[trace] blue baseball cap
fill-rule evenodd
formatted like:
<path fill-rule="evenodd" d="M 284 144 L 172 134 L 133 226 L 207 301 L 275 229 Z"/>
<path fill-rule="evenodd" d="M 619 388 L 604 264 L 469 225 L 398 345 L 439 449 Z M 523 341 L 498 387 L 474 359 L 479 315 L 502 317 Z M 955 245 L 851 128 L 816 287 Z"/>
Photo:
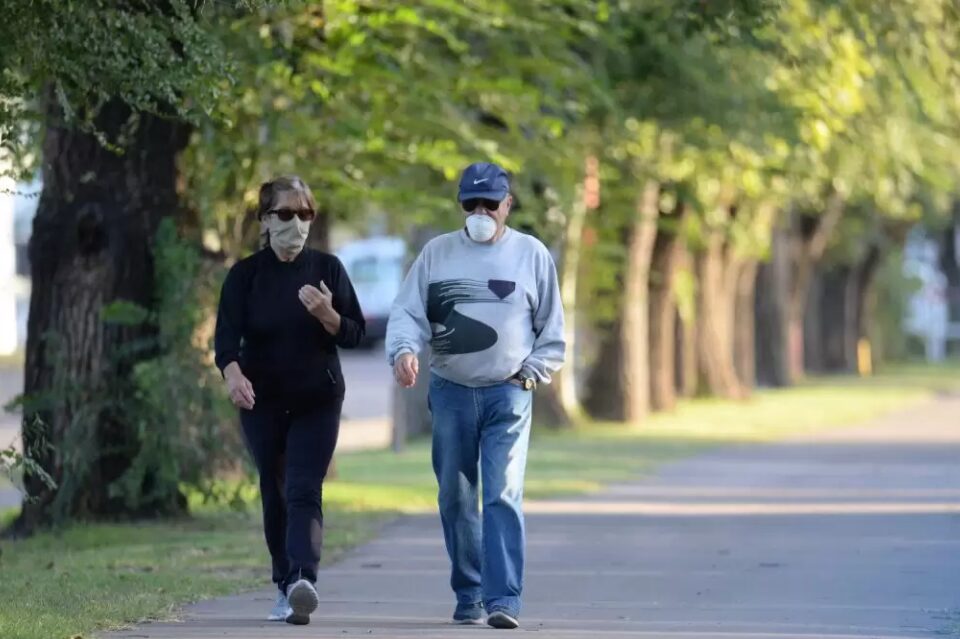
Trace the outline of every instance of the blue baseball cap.
<path fill-rule="evenodd" d="M 499 166 L 492 163 L 481 162 L 472 164 L 463 171 L 459 184 L 458 200 L 462 202 L 474 198 L 482 198 L 501 201 L 509 194 L 510 187 L 509 178 L 505 170 Z"/>

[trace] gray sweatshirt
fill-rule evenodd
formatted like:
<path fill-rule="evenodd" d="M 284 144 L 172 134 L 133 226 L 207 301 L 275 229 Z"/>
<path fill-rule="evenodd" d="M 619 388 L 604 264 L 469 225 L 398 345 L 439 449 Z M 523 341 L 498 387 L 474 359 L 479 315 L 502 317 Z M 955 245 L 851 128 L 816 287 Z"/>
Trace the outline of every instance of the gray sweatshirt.
<path fill-rule="evenodd" d="M 467 386 L 478 387 L 505 381 L 520 371 L 546 384 L 564 360 L 563 313 L 554 263 L 547 249 L 539 240 L 507 227 L 502 237 L 491 245 L 472 241 L 463 229 L 434 238 L 426 245 L 406 276 L 391 310 L 386 333 L 386 348 L 391 367 L 399 355 L 406 352 L 417 354 L 428 341 L 432 348 L 431 369 L 442 378 Z"/>

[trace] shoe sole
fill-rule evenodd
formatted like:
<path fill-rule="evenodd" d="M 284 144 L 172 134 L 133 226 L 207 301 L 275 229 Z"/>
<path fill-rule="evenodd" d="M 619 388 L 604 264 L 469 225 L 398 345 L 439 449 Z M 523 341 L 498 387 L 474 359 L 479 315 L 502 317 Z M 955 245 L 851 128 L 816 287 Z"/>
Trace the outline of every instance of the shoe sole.
<path fill-rule="evenodd" d="M 458 619 L 454 618 L 451 622 L 455 625 L 483 625 L 485 621 L 481 618 L 471 619 Z"/>
<path fill-rule="evenodd" d="M 297 582 L 288 593 L 288 602 L 292 611 L 285 619 L 286 622 L 294 625 L 307 625 L 310 621 L 310 614 L 316 610 L 319 604 L 319 598 L 314 588 L 307 582 Z"/>
<path fill-rule="evenodd" d="M 494 628 L 501 629 L 515 629 L 519 627 L 519 622 L 515 619 L 503 613 L 495 612 L 487 617 L 487 624 Z"/>

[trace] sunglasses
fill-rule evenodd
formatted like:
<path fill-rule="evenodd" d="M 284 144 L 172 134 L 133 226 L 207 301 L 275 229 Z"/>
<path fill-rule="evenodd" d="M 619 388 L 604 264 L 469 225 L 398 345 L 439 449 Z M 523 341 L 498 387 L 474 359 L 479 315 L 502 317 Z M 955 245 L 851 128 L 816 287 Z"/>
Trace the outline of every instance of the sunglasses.
<path fill-rule="evenodd" d="M 286 222 L 292 220 L 294 216 L 298 217 L 301 221 L 309 222 L 314 220 L 315 216 L 315 212 L 311 210 L 307 209 L 296 210 L 292 209 L 275 209 L 266 212 L 265 215 L 276 215 L 279 220 Z"/>
<path fill-rule="evenodd" d="M 488 211 L 495 211 L 499 209 L 502 201 L 494 200 L 483 198 L 471 198 L 463 201 L 460 203 L 465 212 L 472 212 L 479 207 L 480 207 Z"/>

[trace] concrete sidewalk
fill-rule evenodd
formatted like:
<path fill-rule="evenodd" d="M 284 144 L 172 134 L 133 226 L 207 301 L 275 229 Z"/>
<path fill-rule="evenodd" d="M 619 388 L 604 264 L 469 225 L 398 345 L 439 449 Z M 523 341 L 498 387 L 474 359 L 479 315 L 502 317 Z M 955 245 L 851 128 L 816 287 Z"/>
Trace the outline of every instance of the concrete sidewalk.
<path fill-rule="evenodd" d="M 670 464 L 645 482 L 615 486 L 591 498 L 528 504 L 529 550 L 522 631 L 536 631 L 543 637 L 579 638 L 626 637 L 766 638 L 811 637 L 929 637 L 959 624 L 953 613 L 960 601 L 960 398 L 946 398 L 861 427 L 768 445 L 735 447 Z M 378 636 L 383 637 L 462 637 L 493 629 L 447 625 L 454 601 L 447 587 L 447 563 L 436 517 L 404 518 L 320 576 L 321 605 L 309 627 L 262 622 L 274 596 L 271 590 L 202 603 L 185 609 L 181 622 L 148 624 L 110 637 L 163 639 Z"/>

